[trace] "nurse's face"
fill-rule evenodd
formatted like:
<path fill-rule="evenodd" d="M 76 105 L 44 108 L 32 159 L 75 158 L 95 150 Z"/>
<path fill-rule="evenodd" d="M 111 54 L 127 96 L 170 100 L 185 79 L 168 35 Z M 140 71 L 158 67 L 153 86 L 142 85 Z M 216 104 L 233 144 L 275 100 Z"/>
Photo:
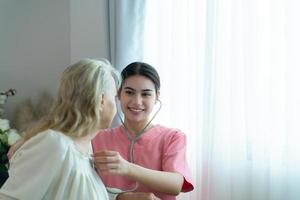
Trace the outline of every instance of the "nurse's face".
<path fill-rule="evenodd" d="M 123 85 L 119 94 L 120 105 L 125 117 L 125 121 L 129 123 L 148 123 L 148 118 L 152 111 L 157 98 L 158 98 L 156 94 L 155 87 L 154 83 L 149 79 L 141 75 L 136 75 L 129 77 L 124 81 Z"/>

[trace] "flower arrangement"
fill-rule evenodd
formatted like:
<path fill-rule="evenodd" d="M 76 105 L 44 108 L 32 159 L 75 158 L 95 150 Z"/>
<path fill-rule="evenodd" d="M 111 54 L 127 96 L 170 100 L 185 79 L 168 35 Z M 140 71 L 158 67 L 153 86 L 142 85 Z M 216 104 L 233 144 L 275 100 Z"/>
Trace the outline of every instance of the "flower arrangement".
<path fill-rule="evenodd" d="M 8 151 L 10 146 L 16 142 L 20 137 L 20 136 L 16 130 L 15 129 L 11 129 L 9 125 L 9 121 L 6 119 L 2 119 L 0 118 L 0 159 L 0 171 L 5 172 L 8 170 L 8 160 L 7 155 L 6 155 Z"/>
<path fill-rule="evenodd" d="M 20 136 L 16 130 L 10 128 L 9 120 L 5 119 L 1 119 L 4 111 L 4 105 L 6 102 L 8 97 L 11 96 L 15 95 L 16 91 L 15 89 L 10 89 L 5 92 L 0 92 L 0 187 L 2 186 L 8 177 L 8 173 L 9 161 L 7 155 L 7 153 L 11 145 L 15 143 L 20 137 Z"/>

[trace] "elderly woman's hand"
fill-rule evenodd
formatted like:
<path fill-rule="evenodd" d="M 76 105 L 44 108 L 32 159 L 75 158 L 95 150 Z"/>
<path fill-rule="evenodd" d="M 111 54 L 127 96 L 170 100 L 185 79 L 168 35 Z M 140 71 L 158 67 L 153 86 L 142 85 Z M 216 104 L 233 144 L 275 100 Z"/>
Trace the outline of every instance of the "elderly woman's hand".
<path fill-rule="evenodd" d="M 9 148 L 9 150 L 7 154 L 8 159 L 11 159 L 14 154 L 25 142 L 26 141 L 22 138 L 20 139 Z"/>

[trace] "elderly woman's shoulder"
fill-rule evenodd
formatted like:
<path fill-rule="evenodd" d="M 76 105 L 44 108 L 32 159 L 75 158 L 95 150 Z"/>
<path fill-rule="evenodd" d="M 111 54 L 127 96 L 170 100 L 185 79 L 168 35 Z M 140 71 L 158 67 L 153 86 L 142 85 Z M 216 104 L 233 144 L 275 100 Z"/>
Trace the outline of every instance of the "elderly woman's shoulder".
<path fill-rule="evenodd" d="M 24 145 L 27 143 L 28 146 L 35 145 L 41 145 L 46 148 L 49 147 L 53 149 L 62 150 L 66 149 L 72 142 L 71 138 L 66 135 L 62 133 L 51 129 L 47 129 L 39 133 L 33 137 L 28 140 Z"/>

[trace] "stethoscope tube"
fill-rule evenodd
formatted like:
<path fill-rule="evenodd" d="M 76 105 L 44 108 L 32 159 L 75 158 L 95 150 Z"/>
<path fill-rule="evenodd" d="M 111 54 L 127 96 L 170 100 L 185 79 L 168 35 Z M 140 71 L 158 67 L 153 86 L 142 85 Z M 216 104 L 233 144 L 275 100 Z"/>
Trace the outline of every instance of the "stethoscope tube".
<path fill-rule="evenodd" d="M 117 113 L 118 116 L 124 128 L 125 132 L 125 133 L 127 137 L 130 141 L 129 152 L 129 161 L 132 163 L 134 163 L 133 149 L 134 145 L 137 141 L 145 132 L 145 131 L 151 123 L 160 110 L 162 106 L 162 103 L 158 98 L 157 102 L 159 102 L 159 107 L 155 113 L 152 117 L 151 119 L 145 126 L 134 138 L 129 134 L 128 129 L 125 124 L 122 118 L 118 112 Z M 127 192 L 131 192 L 135 191 L 138 187 L 139 185 L 137 181 L 136 180 L 134 188 L 126 190 L 119 191 L 108 188 L 107 189 L 108 192 L 114 194 L 119 194 Z"/>

